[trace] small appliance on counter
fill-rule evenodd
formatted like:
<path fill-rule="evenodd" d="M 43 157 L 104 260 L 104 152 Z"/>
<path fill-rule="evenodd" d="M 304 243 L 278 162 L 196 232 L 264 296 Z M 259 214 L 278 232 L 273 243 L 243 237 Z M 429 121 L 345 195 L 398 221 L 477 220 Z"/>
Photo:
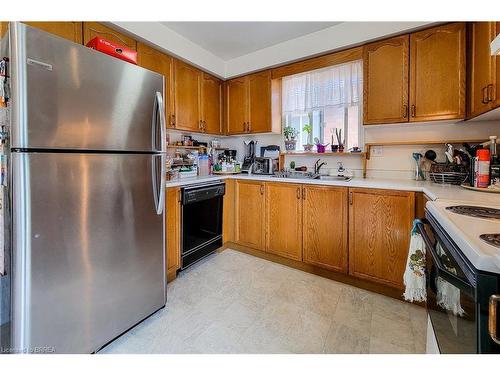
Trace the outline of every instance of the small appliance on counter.
<path fill-rule="evenodd" d="M 277 172 L 277 165 L 275 161 L 275 159 L 268 157 L 256 157 L 253 165 L 252 172 L 253 174 L 264 175 L 273 175 L 276 170 Z"/>
<path fill-rule="evenodd" d="M 246 141 L 244 142 L 245 146 L 245 155 L 241 169 L 242 174 L 243 173 L 250 173 L 252 169 L 253 164 L 255 161 L 255 153 L 256 141 Z"/>

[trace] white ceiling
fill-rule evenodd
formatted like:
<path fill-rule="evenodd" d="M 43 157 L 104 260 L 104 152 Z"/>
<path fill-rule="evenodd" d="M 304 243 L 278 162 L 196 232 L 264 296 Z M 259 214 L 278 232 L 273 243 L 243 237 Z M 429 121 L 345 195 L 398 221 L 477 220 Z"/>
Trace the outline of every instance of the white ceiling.
<path fill-rule="evenodd" d="M 342 22 L 162 22 L 162 24 L 194 43 L 212 53 L 223 60 L 228 60 L 248 54 L 267 47 L 337 25 Z"/>

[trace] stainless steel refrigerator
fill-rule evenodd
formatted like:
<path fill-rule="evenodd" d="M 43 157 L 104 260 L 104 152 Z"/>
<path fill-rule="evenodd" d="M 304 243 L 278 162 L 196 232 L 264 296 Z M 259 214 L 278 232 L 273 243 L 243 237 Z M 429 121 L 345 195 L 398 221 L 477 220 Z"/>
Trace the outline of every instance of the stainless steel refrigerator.
<path fill-rule="evenodd" d="M 10 345 L 14 352 L 92 353 L 166 304 L 164 243 L 165 127 L 163 99 L 164 79 L 161 75 L 19 23 L 10 23 L 11 123 L 8 142 L 9 177 L 7 187 L 6 210 L 6 252 L 10 257 Z"/>

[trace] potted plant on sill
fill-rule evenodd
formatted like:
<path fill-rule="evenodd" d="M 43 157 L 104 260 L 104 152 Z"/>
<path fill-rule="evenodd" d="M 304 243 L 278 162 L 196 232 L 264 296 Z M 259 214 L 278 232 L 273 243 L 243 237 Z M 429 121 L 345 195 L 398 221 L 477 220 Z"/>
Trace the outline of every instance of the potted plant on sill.
<path fill-rule="evenodd" d="M 286 126 L 285 128 L 284 126 L 283 134 L 285 138 L 284 143 L 285 141 L 285 147 L 286 151 L 294 151 L 296 148 L 296 139 L 295 139 L 298 133 L 297 132 L 294 128 L 290 126 Z"/>
<path fill-rule="evenodd" d="M 305 124 L 303 127 L 303 132 L 307 134 L 307 144 L 304 144 L 304 151 L 311 151 L 314 145 L 311 138 L 312 136 L 312 126 L 308 124 Z"/>

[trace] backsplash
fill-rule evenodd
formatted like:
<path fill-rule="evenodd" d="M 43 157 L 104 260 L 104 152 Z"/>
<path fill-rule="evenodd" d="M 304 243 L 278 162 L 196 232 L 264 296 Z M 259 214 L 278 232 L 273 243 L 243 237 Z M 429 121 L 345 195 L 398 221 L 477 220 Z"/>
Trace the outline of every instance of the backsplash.
<path fill-rule="evenodd" d="M 445 140 L 476 139 L 484 138 L 486 142 L 490 135 L 498 135 L 500 131 L 500 121 L 443 122 L 381 125 L 370 125 L 363 128 L 365 142 L 374 142 L 430 140 L 440 139 Z M 393 178 L 412 179 L 414 174 L 414 161 L 412 157 L 413 152 L 423 153 L 432 148 L 438 155 L 437 161 L 445 161 L 444 156 L 445 147 L 443 141 L 443 145 L 409 145 L 376 147 L 372 148 L 372 154 L 367 166 L 367 177 L 376 178 Z M 337 162 L 342 161 L 343 165 L 357 177 L 362 177 L 362 155 L 349 155 L 340 157 L 332 155 L 320 154 L 309 156 L 287 155 L 285 161 L 287 166 L 293 160 L 297 166 L 307 166 L 311 171 L 316 160 L 320 158 L 327 163 L 322 169 L 322 173 L 337 172 Z M 250 136 L 221 136 L 217 137 L 200 134 L 192 134 L 195 139 L 206 142 L 216 138 L 220 140 L 223 147 L 237 150 L 237 160 L 243 160 L 245 150 L 244 142 L 251 140 L 257 141 L 256 155 L 260 157 L 260 147 L 275 144 L 284 149 L 283 138 L 278 134 L 265 134 Z M 183 132 L 169 132 L 171 141 L 180 140 Z M 373 149 L 377 149 L 382 153 L 375 156 Z"/>

